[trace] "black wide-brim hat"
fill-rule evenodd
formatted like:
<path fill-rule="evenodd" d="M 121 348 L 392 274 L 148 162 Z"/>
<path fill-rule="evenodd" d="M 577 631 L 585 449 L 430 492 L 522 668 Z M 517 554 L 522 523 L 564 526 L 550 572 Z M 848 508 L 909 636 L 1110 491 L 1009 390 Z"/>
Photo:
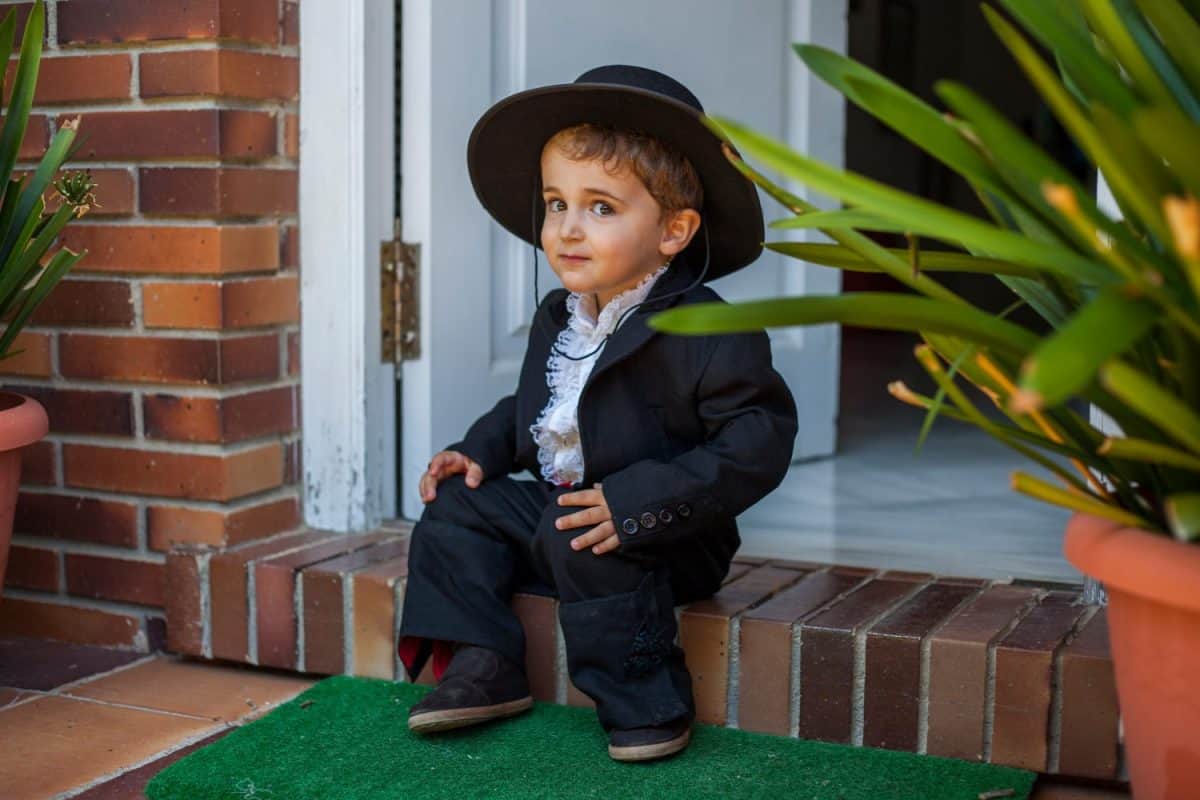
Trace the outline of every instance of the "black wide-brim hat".
<path fill-rule="evenodd" d="M 706 281 L 727 275 L 754 261 L 761 254 L 764 235 L 762 212 L 755 186 L 728 161 L 721 149 L 721 140 L 702 123 L 703 107 L 693 93 L 675 79 L 652 69 L 627 65 L 605 65 L 588 70 L 571 83 L 539 87 L 516 93 L 497 102 L 479 118 L 470 136 L 466 155 L 472 185 L 482 205 L 506 230 L 539 248 L 544 209 L 540 194 L 540 158 L 545 143 L 559 130 L 579 123 L 588 122 L 652 135 L 681 152 L 695 168 L 703 187 L 702 225 L 708 226 L 710 261 Z M 704 261 L 704 231 L 699 230 L 681 255 L 698 273 Z"/>

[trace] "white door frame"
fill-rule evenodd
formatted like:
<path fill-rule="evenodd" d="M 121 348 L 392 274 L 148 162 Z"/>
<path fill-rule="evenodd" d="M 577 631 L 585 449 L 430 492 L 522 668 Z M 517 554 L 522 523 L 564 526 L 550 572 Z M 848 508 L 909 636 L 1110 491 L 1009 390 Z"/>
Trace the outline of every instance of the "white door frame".
<path fill-rule="evenodd" d="M 300 235 L 302 456 L 304 523 L 312 527 L 343 532 L 366 530 L 396 513 L 395 366 L 381 362 L 379 267 L 379 242 L 391 239 L 394 215 L 394 78 L 395 48 L 393 0 L 306 3 L 300 20 L 301 86 L 299 196 Z"/>
<path fill-rule="evenodd" d="M 341 533 L 369 529 L 398 514 L 397 476 L 396 367 L 381 362 L 378 244 L 393 237 L 395 161 L 395 9 L 393 0 L 352 0 L 348 3 L 313 3 L 305 8 L 300 24 L 301 86 L 299 194 L 301 311 L 301 405 L 304 524 Z M 789 81 L 801 95 L 787 124 L 827 163 L 840 163 L 844 134 L 839 113 L 819 127 L 813 125 L 816 107 L 841 109 L 841 97 L 820 87 L 793 55 Z M 792 39 L 845 45 L 845 2 L 818 6 L 814 0 L 795 0 Z M 809 266 L 787 281 L 791 290 L 820 288 L 837 292 L 837 274 Z M 818 329 L 784 333 L 819 337 L 825 347 L 837 350 L 837 326 L 822 326 Z M 420 99 L 422 87 L 417 85 L 406 106 Z M 805 197 L 811 194 L 805 187 L 788 187 Z M 817 450 L 832 449 L 832 443 L 814 443 Z"/>

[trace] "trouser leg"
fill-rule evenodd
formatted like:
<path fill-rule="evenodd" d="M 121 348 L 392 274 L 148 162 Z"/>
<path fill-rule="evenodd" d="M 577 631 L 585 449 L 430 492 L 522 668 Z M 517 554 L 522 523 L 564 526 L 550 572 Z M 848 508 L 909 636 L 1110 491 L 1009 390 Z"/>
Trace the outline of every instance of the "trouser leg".
<path fill-rule="evenodd" d="M 438 643 L 463 642 L 495 649 L 519 665 L 525 662 L 525 640 L 523 628 L 510 606 L 515 588 L 540 577 L 533 572 L 530 543 L 552 487 L 545 482 L 517 481 L 507 476 L 486 480 L 474 489 L 467 486 L 461 473 L 439 482 L 435 499 L 427 504 L 411 535 L 398 646 L 409 681 L 416 679 Z"/>
<path fill-rule="evenodd" d="M 636 553 L 609 552 L 598 556 L 589 549 L 573 551 L 568 543 L 587 529 L 560 531 L 553 526 L 556 518 L 577 511 L 578 507 L 558 507 L 553 499 L 554 492 L 534 536 L 533 551 L 539 570 L 550 574 L 559 597 L 559 617 L 565 641 L 568 670 L 574 685 L 596 702 L 598 719 L 606 730 L 632 728 L 659 724 L 684 715 L 694 720 L 695 710 L 691 681 L 682 650 L 675 643 L 677 628 L 674 607 L 678 598 L 694 599 L 714 592 L 729 565 L 719 557 L 710 557 L 698 541 L 674 549 L 648 548 Z"/>

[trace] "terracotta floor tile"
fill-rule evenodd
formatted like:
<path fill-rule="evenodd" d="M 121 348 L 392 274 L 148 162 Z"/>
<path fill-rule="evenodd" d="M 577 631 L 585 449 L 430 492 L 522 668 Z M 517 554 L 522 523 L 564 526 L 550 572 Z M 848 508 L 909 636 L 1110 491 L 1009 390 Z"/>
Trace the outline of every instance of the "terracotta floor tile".
<path fill-rule="evenodd" d="M 39 695 L 39 692 L 31 691 L 17 688 L 5 687 L 0 687 L 0 709 L 13 705 L 19 702 L 26 701 Z"/>
<path fill-rule="evenodd" d="M 232 732 L 233 728 L 226 728 L 185 747 L 176 750 L 158 759 L 95 786 L 80 794 L 72 796 L 72 800 L 145 800 L 144 789 L 151 779 L 168 766 L 195 751 L 213 743 Z"/>
<path fill-rule="evenodd" d="M 264 713 L 311 686 L 316 681 L 252 668 L 201 663 L 166 657 L 161 658 L 80 684 L 67 691 L 71 695 L 233 722 L 243 717 Z"/>
<path fill-rule="evenodd" d="M 221 726 L 210 720 L 115 706 L 60 696 L 45 696 L 0 711 L 0 781 L 6 796 L 26 800 L 39 800 L 88 783 L 150 758 L 185 740 L 199 737 Z"/>

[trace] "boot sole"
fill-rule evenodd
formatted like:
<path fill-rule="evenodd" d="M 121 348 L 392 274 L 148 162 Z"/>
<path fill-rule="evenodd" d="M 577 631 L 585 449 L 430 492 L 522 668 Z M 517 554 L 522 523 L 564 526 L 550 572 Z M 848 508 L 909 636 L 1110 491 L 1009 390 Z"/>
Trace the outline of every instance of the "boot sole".
<path fill-rule="evenodd" d="M 482 706 L 448 709 L 426 712 L 408 718 L 408 726 L 411 731 L 418 733 L 434 732 L 472 725 L 489 720 L 511 716 L 531 708 L 533 704 L 532 695 L 512 701 Z"/>
<path fill-rule="evenodd" d="M 648 745 L 628 746 L 624 747 L 609 745 L 608 751 L 611 758 L 621 761 L 641 761 L 659 758 L 676 753 L 686 748 L 690 741 L 690 728 L 683 733 L 673 739 Z"/>

